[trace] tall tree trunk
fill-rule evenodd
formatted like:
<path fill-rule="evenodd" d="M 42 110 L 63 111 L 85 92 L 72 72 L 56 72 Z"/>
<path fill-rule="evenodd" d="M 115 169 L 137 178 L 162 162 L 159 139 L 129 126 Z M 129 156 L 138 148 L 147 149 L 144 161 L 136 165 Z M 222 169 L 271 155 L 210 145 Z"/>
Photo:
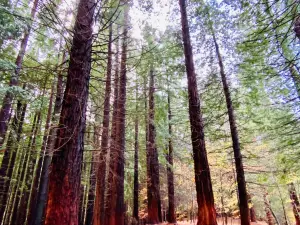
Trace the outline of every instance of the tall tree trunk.
<path fill-rule="evenodd" d="M 57 126 L 58 118 L 61 108 L 63 96 L 63 79 L 62 72 L 59 72 L 57 77 L 56 94 L 53 113 L 52 116 L 51 131 L 50 129 L 49 135 L 46 146 L 44 160 L 42 169 L 41 174 L 40 183 L 37 195 L 37 201 L 36 206 L 33 213 L 34 217 L 33 221 L 28 225 L 38 225 L 42 224 L 43 219 L 45 212 L 45 208 L 47 200 L 48 187 L 49 175 L 49 169 L 56 139 L 57 131 L 58 130 Z M 66 55 L 64 51 L 62 60 L 64 63 Z"/>
<path fill-rule="evenodd" d="M 240 148 L 239 138 L 237 128 L 234 110 L 233 106 L 230 92 L 227 80 L 221 55 L 214 31 L 211 25 L 211 30 L 218 59 L 221 78 L 223 86 L 224 95 L 225 95 L 227 109 L 229 120 L 233 148 L 235 161 L 235 165 L 237 177 L 237 181 L 239 201 L 239 208 L 240 212 L 241 224 L 246 225 L 250 225 L 250 219 L 247 194 L 245 177 L 241 151 Z"/>
<path fill-rule="evenodd" d="M 129 6 L 125 3 L 123 41 L 122 46 L 121 65 L 119 83 L 119 97 L 117 109 L 116 137 L 112 142 L 110 165 L 110 173 L 108 182 L 111 184 L 108 191 L 110 200 L 110 204 L 108 204 L 107 209 L 105 213 L 106 216 L 104 224 L 107 225 L 123 225 L 125 217 L 124 214 L 124 163 L 125 141 L 125 127 L 126 105 L 126 93 L 127 71 L 126 67 L 127 59 L 127 53 L 128 15 Z"/>
<path fill-rule="evenodd" d="M 2 107 L 0 111 L 0 148 L 1 148 L 4 142 L 8 126 L 11 116 L 10 112 L 11 110 L 13 99 L 13 94 L 11 91 L 7 91 L 3 100 Z M 22 66 L 24 57 L 32 26 L 30 25 L 27 31 L 25 31 L 21 44 L 20 48 L 15 64 L 16 67 L 14 72 L 11 77 L 9 85 L 11 87 L 18 86 L 20 73 Z M 31 19 L 33 22 L 37 11 L 38 5 L 39 0 L 34 0 L 33 6 L 31 10 Z"/>
<path fill-rule="evenodd" d="M 25 166 L 26 162 L 27 161 L 23 159 L 26 157 L 26 149 L 23 144 L 22 146 L 21 143 L 23 143 L 24 145 L 25 140 L 21 141 L 21 139 L 19 145 L 18 153 L 20 156 L 18 164 L 14 170 L 16 183 L 14 186 L 13 183 L 10 187 L 9 200 L 11 203 L 11 205 L 7 204 L 4 217 L 2 224 L 5 225 L 11 224 L 12 219 L 17 217 L 14 215 L 16 211 L 17 213 L 17 208 L 18 204 L 17 200 L 19 199 L 18 196 L 22 181 L 21 182 L 20 176 Z"/>
<path fill-rule="evenodd" d="M 25 157 L 26 153 L 26 149 L 21 145 L 20 145 L 22 142 L 20 137 L 20 141 L 18 142 L 19 146 L 17 151 L 19 156 L 18 163 L 16 159 L 17 166 L 15 163 L 15 167 L 13 171 L 14 175 L 14 178 L 17 182 L 15 184 L 11 184 L 9 188 L 9 198 L 6 206 L 4 218 L 2 218 L 3 223 L 4 225 L 9 224 L 12 217 L 11 217 L 14 211 L 16 204 L 17 195 L 21 181 L 19 178 L 21 173 L 24 166 L 25 160 L 23 160 Z M 22 132 L 22 128 L 24 121 L 27 106 L 25 103 L 22 107 L 21 121 L 20 119 L 18 126 L 19 131 L 18 132 L 21 137 Z M 11 205 L 8 204 L 12 203 L 11 204 Z"/>
<path fill-rule="evenodd" d="M 139 127 L 138 108 L 138 85 L 136 82 L 136 109 L 135 128 L 135 133 L 134 152 L 134 178 L 133 203 L 133 221 L 134 219 L 133 225 L 139 223 L 139 178 L 138 161 L 139 163 Z"/>
<path fill-rule="evenodd" d="M 159 171 L 159 167 L 158 156 L 155 139 L 156 134 L 154 121 L 155 109 L 154 94 L 155 90 L 154 85 L 154 72 L 151 67 L 150 73 L 149 96 L 149 105 L 148 128 L 148 137 L 147 158 L 148 156 L 147 163 L 148 168 L 147 171 L 147 188 L 148 210 L 148 224 L 158 224 L 161 220 L 160 213 L 161 215 L 160 198 L 160 194 Z"/>
<path fill-rule="evenodd" d="M 51 120 L 52 109 L 53 101 L 54 89 L 54 85 L 55 83 L 53 82 L 51 89 L 50 97 L 49 102 L 47 116 L 45 125 L 45 129 L 40 154 L 36 168 L 36 169 L 31 190 L 31 196 L 29 200 L 28 215 L 28 224 L 33 224 L 34 216 L 35 216 L 34 211 L 36 207 L 40 180 L 40 176 L 42 171 L 42 167 L 46 152 L 47 142 L 49 135 L 49 131 Z"/>
<path fill-rule="evenodd" d="M 25 186 L 26 187 L 23 191 L 20 198 L 19 203 L 19 208 L 18 213 L 16 219 L 16 223 L 19 224 L 25 224 L 25 223 L 27 216 L 27 205 L 30 194 L 30 191 L 32 183 L 33 174 L 36 158 L 36 143 L 37 137 L 41 129 L 40 124 L 41 126 L 42 117 L 42 113 L 40 108 L 39 111 L 37 115 L 37 118 L 34 130 L 32 137 L 32 141 L 30 142 L 29 143 L 27 151 L 28 151 L 27 161 L 27 165 L 24 172 L 23 181 L 23 187 Z M 43 92 L 43 97 L 45 93 L 46 92 Z"/>
<path fill-rule="evenodd" d="M 216 212 L 214 206 L 214 200 L 209 166 L 208 162 L 204 136 L 202 116 L 200 108 L 200 103 L 194 66 L 192 48 L 190 40 L 189 27 L 187 18 L 186 5 L 185 0 L 179 0 L 180 5 L 182 29 L 182 34 L 184 47 L 185 61 L 188 83 L 189 107 L 190 124 L 191 130 L 191 135 L 193 150 L 193 154 L 195 174 L 196 190 L 197 194 L 198 212 L 198 225 L 216 225 Z"/>
<path fill-rule="evenodd" d="M 45 151 L 44 160 L 41 172 L 40 179 L 40 184 L 37 192 L 37 202 L 33 213 L 34 217 L 29 225 L 41 225 L 42 223 L 45 212 L 45 208 L 47 200 L 48 185 L 49 177 L 49 169 L 56 139 L 57 132 L 58 128 L 57 127 L 58 117 L 61 110 L 62 101 L 63 97 L 63 79 L 62 72 L 59 72 L 57 77 L 56 94 L 55 102 L 52 117 L 51 129 L 49 133 L 49 137 L 48 137 Z M 63 55 L 62 61 L 65 62 L 65 52 Z"/>
<path fill-rule="evenodd" d="M 23 104 L 19 100 L 17 104 L 17 109 L 14 116 L 12 123 L 12 130 L 11 130 L 8 138 L 7 145 L 2 161 L 0 171 L 0 225 L 4 218 L 4 214 L 6 206 L 8 202 L 9 193 L 9 189 L 11 182 L 14 167 L 17 154 L 18 146 L 21 137 L 26 110 L 28 104 Z M 23 88 L 25 89 L 25 84 Z"/>
<path fill-rule="evenodd" d="M 171 104 L 170 94 L 168 90 L 168 112 L 169 132 L 169 151 L 167 157 L 168 164 L 167 168 L 168 186 L 168 205 L 169 203 L 168 210 L 168 222 L 171 223 L 175 224 L 176 222 L 175 204 L 174 189 L 174 183 L 173 164 L 173 152 L 172 133 L 172 124 L 171 119 L 172 121 Z"/>
<path fill-rule="evenodd" d="M 22 197 L 24 188 L 21 188 L 25 186 L 25 178 L 30 157 L 30 150 L 32 143 L 34 133 L 37 126 L 37 124 L 38 112 L 36 112 L 34 116 L 34 117 L 30 134 L 29 133 L 29 138 L 27 146 L 23 151 L 25 151 L 24 158 L 24 162 L 22 170 L 20 170 L 20 173 L 18 177 L 19 183 L 20 181 L 18 188 L 17 186 L 16 195 L 15 206 L 13 210 L 13 213 L 12 218 L 15 220 L 13 221 L 18 221 L 20 212 L 19 207 L 20 209 L 20 201 Z"/>
<path fill-rule="evenodd" d="M 104 205 L 105 195 L 106 165 L 107 151 L 109 139 L 110 115 L 110 106 L 111 86 L 111 82 L 112 60 L 112 22 L 109 26 L 108 59 L 107 66 L 106 83 L 105 94 L 104 105 L 102 133 L 101 146 L 99 158 L 99 164 L 96 172 L 97 174 L 96 191 L 96 195 L 95 204 L 100 205 L 100 207 L 95 207 L 95 212 L 93 225 L 99 225 L 104 223 L 104 209 L 105 203 Z"/>
<path fill-rule="evenodd" d="M 292 205 L 293 209 L 294 217 L 295 217 L 296 225 L 300 225 L 300 206 L 299 201 L 294 184 L 292 183 L 291 182 L 288 186 L 289 188 L 289 192 Z"/>
<path fill-rule="evenodd" d="M 111 137 L 111 141 L 110 152 L 109 159 L 110 157 L 109 164 L 107 170 L 107 178 L 105 194 L 105 198 L 104 202 L 105 206 L 105 213 L 104 224 L 108 224 L 108 217 L 110 217 L 110 204 L 106 206 L 106 203 L 108 199 L 110 199 L 112 184 L 113 177 L 114 175 L 112 171 L 112 166 L 114 158 L 115 160 L 116 145 L 117 131 L 118 117 L 119 119 L 118 115 L 119 89 L 120 85 L 119 66 L 119 46 L 117 41 L 116 52 L 116 66 L 114 80 L 114 91 L 113 112 L 112 116 Z"/>
<path fill-rule="evenodd" d="M 91 63 L 92 37 L 92 28 L 95 3 L 93 0 L 80 0 L 77 13 L 72 46 L 65 93 L 59 122 L 60 128 L 57 133 L 57 139 L 51 165 L 51 169 L 49 181 L 49 189 L 45 222 L 46 225 L 68 224 L 77 225 L 79 212 L 79 200 L 82 159 L 83 159 L 83 141 L 85 129 L 86 115 L 86 111 Z"/>

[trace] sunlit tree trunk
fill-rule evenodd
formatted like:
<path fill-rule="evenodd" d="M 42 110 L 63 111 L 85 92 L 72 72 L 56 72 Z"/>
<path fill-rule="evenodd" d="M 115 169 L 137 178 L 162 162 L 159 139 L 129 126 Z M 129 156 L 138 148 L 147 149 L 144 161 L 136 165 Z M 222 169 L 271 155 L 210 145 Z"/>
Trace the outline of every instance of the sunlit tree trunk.
<path fill-rule="evenodd" d="M 55 146 L 55 150 L 52 158 L 49 181 L 49 188 L 45 224 L 48 225 L 67 224 L 78 225 L 80 184 L 82 160 L 83 160 L 83 146 L 86 118 L 86 112 L 91 64 L 92 37 L 92 27 L 94 14 L 95 4 L 94 0 L 80 0 L 77 13 L 72 46 L 70 56 L 70 60 L 64 97 L 59 123 L 60 127 L 57 133 L 57 140 Z"/>
<path fill-rule="evenodd" d="M 198 91 L 197 87 L 197 83 L 194 65 L 192 48 L 190 38 L 189 27 L 187 18 L 186 5 L 186 0 L 179 0 L 181 16 L 182 30 L 182 34 L 184 49 L 185 61 L 188 83 L 189 108 L 189 112 L 193 153 L 195 175 L 196 191 L 197 195 L 198 211 L 198 225 L 217 225 L 216 218 L 216 212 L 214 206 L 214 200 L 210 172 L 205 144 L 202 115 L 200 108 L 200 103 Z"/>

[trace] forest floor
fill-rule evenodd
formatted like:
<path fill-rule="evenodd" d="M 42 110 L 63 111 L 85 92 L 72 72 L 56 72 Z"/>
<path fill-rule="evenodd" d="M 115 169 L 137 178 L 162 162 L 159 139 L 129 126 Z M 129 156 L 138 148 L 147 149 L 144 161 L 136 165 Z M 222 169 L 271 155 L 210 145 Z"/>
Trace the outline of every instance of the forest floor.
<path fill-rule="evenodd" d="M 238 219 L 228 218 L 228 222 L 227 225 L 240 225 L 240 220 Z M 181 225 L 196 225 L 196 221 L 192 222 L 193 221 L 180 221 L 176 224 Z M 263 221 L 259 221 L 255 223 L 251 223 L 251 225 L 266 225 L 268 224 Z M 222 220 L 220 219 L 218 219 L 218 225 L 223 225 Z M 169 225 L 166 223 L 162 224 L 165 225 Z"/>

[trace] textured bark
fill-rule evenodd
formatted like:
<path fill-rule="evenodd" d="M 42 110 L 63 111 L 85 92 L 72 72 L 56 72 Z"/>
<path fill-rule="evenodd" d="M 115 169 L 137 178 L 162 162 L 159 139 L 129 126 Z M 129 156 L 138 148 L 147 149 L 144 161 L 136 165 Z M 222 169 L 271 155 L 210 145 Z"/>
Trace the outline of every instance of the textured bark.
<path fill-rule="evenodd" d="M 28 215 L 28 224 L 33 224 L 34 216 L 34 211 L 36 207 L 40 180 L 40 176 L 42 171 L 42 167 L 46 152 L 46 146 L 49 135 L 49 131 L 51 119 L 53 101 L 54 89 L 54 82 L 53 82 L 50 95 L 48 109 L 45 125 L 45 129 L 40 154 L 38 160 L 34 177 L 31 190 L 31 195 L 29 200 Z"/>
<path fill-rule="evenodd" d="M 134 221 L 133 224 L 138 224 L 139 220 L 139 175 L 138 165 L 139 159 L 139 126 L 138 109 L 138 105 L 137 101 L 138 97 L 138 84 L 136 84 L 136 109 L 135 128 L 135 133 L 134 152 L 134 178 L 133 203 L 133 217 Z"/>
<path fill-rule="evenodd" d="M 299 201 L 294 184 L 292 183 L 291 183 L 287 186 L 289 186 L 289 191 L 291 202 L 293 208 L 294 218 L 295 216 L 296 225 L 300 225 L 300 206 Z"/>
<path fill-rule="evenodd" d="M 14 97 L 12 92 L 8 91 L 7 92 L 3 100 L 2 107 L 0 111 L 0 148 L 1 148 L 4 142 L 7 131 L 8 126 L 11 116 L 10 111 L 11 113 L 12 102 Z M 9 85 L 11 87 L 18 86 L 19 82 L 19 78 L 24 56 L 26 51 L 27 45 L 29 38 L 31 30 L 31 26 L 29 26 L 28 30 L 24 33 L 23 40 L 22 38 L 20 49 L 16 59 L 15 65 L 16 67 L 14 72 L 11 77 Z M 34 0 L 33 6 L 31 12 L 31 19 L 33 22 L 37 11 L 38 5 L 39 0 Z"/>
<path fill-rule="evenodd" d="M 154 73 L 151 68 L 150 74 L 149 95 L 149 102 L 148 131 L 148 135 L 147 158 L 148 156 L 147 163 L 148 168 L 147 171 L 147 189 L 148 211 L 148 224 L 156 224 L 161 222 L 160 194 L 159 171 L 159 167 L 158 156 L 155 139 L 156 134 L 154 121 L 155 109 L 154 95 L 155 91 L 154 84 Z"/>
<path fill-rule="evenodd" d="M 107 205 L 107 209 L 105 212 L 106 217 L 104 223 L 106 225 L 123 225 L 125 217 L 124 200 L 124 163 L 125 141 L 125 133 L 126 95 L 127 72 L 126 68 L 127 58 L 127 37 L 128 29 L 127 31 L 128 19 L 128 7 L 129 6 L 125 5 L 124 25 L 123 38 L 121 60 L 121 65 L 119 82 L 119 88 L 117 112 L 116 134 L 116 138 L 112 140 L 112 146 L 110 154 L 110 173 L 108 181 L 110 183 L 110 187 L 108 191 L 108 195 L 111 203 Z"/>
<path fill-rule="evenodd" d="M 169 132 L 169 137 L 170 135 L 169 142 L 169 151 L 167 157 L 168 164 L 167 168 L 168 186 L 168 205 L 169 203 L 168 210 L 168 222 L 171 223 L 176 223 L 175 203 L 174 188 L 174 183 L 173 164 L 173 152 L 172 133 L 172 126 L 171 122 L 172 118 L 171 107 L 170 93 L 168 91 L 168 112 Z"/>
<path fill-rule="evenodd" d="M 72 46 L 70 56 L 70 60 L 64 97 L 59 123 L 60 127 L 57 133 L 57 138 L 55 146 L 55 151 L 53 155 L 50 169 L 49 186 L 45 224 L 48 225 L 67 224 L 78 225 L 80 184 L 81 174 L 81 166 L 83 158 L 83 145 L 86 117 L 86 110 L 88 95 L 88 91 L 91 63 L 92 37 L 92 28 L 95 3 L 93 0 L 80 0 L 77 13 Z"/>
<path fill-rule="evenodd" d="M 95 212 L 93 224 L 96 225 L 104 224 L 104 217 L 105 195 L 106 165 L 107 161 L 106 161 L 108 149 L 109 136 L 110 118 L 110 106 L 111 86 L 111 82 L 112 60 L 112 24 L 111 22 L 109 28 L 108 57 L 107 66 L 106 83 L 105 92 L 104 107 L 103 118 L 102 131 L 101 146 L 99 158 L 99 162 L 97 170 L 96 194 L 95 204 L 100 205 L 100 206 L 95 207 Z"/>
<path fill-rule="evenodd" d="M 36 205 L 33 212 L 34 218 L 30 221 L 29 225 L 38 225 L 42 224 L 47 198 L 48 187 L 49 175 L 49 169 L 56 139 L 57 129 L 56 124 L 58 121 L 58 115 L 60 112 L 62 103 L 63 95 L 63 77 L 61 72 L 60 72 L 57 79 L 56 94 L 54 108 L 52 116 L 51 129 L 49 133 L 49 137 L 48 137 L 45 151 L 44 160 L 40 176 L 40 184 L 37 192 L 37 200 Z M 65 52 L 63 55 L 63 63 L 65 59 Z"/>
<path fill-rule="evenodd" d="M 265 208 L 265 211 L 268 225 L 274 225 L 274 222 L 271 209 L 270 204 L 267 198 L 267 194 L 266 192 L 263 196 Z"/>
<path fill-rule="evenodd" d="M 237 177 L 238 195 L 241 224 L 246 225 L 250 225 L 250 219 L 247 194 L 245 177 L 241 151 L 240 148 L 239 138 L 237 128 L 235 115 L 229 88 L 225 72 L 223 62 L 217 41 L 214 32 L 213 27 L 211 27 L 215 48 L 217 54 L 219 65 L 220 72 L 223 88 L 224 93 L 226 101 L 227 111 L 229 119 L 230 128 L 233 148 L 235 161 L 235 165 Z"/>
<path fill-rule="evenodd" d="M 216 225 L 216 212 L 214 206 L 214 200 L 209 167 L 206 149 L 204 136 L 202 116 L 200 108 L 200 103 L 199 96 L 197 88 L 197 84 L 193 58 L 192 48 L 190 40 L 188 21 L 187 19 L 186 4 L 185 0 L 179 0 L 180 5 L 182 29 L 182 33 L 184 49 L 186 70 L 187 72 L 188 85 L 189 107 L 189 112 L 193 153 L 195 176 L 197 198 L 198 208 L 198 220 L 197 225 Z"/>
<path fill-rule="evenodd" d="M 119 90 L 119 85 L 120 87 L 119 81 L 120 77 L 119 76 L 119 47 L 117 43 L 116 62 L 116 66 L 114 80 L 114 94 L 113 109 L 112 120 L 111 133 L 111 137 L 110 156 L 109 154 L 110 161 L 108 167 L 107 175 L 106 190 L 105 202 L 104 203 L 110 198 L 112 181 L 114 176 L 111 170 L 112 168 L 112 164 L 115 156 L 115 152 L 116 146 L 115 148 L 117 133 L 118 113 Z M 106 206 L 105 204 L 105 215 L 107 218 L 107 215 L 110 209 L 108 204 L 108 206 Z M 104 224 L 108 224 L 108 219 L 106 218 L 104 220 Z"/>
<path fill-rule="evenodd" d="M 23 104 L 18 100 L 16 113 L 13 119 L 12 125 L 12 129 L 10 133 L 8 138 L 6 150 L 4 153 L 0 170 L 0 225 L 4 218 L 4 214 L 6 206 L 8 202 L 9 192 L 10 183 L 12 178 L 18 147 L 18 143 L 20 142 L 23 126 L 27 105 L 28 104 Z"/>

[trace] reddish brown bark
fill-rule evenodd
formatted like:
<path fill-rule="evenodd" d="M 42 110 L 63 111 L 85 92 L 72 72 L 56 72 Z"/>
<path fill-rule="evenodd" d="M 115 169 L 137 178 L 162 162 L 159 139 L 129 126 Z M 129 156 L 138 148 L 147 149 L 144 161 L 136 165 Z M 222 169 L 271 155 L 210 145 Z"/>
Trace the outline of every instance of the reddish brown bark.
<path fill-rule="evenodd" d="M 168 91 L 168 112 L 169 132 L 169 136 L 170 134 L 169 143 L 169 151 L 167 157 L 168 164 L 167 168 L 168 186 L 168 205 L 169 203 L 168 210 L 168 222 L 171 223 L 176 223 L 175 203 L 174 188 L 174 183 L 173 164 L 173 152 L 172 133 L 172 126 L 171 122 L 172 118 L 171 107 L 170 93 Z"/>
<path fill-rule="evenodd" d="M 105 212 L 106 217 L 104 224 L 107 225 L 123 225 L 125 217 L 124 198 L 124 163 L 125 141 L 125 134 L 126 98 L 126 93 L 127 71 L 126 67 L 127 59 L 127 36 L 128 32 L 127 28 L 128 22 L 128 7 L 129 6 L 125 5 L 124 19 L 124 23 L 123 40 L 122 46 L 121 65 L 119 83 L 119 97 L 117 109 L 116 137 L 112 142 L 110 165 L 110 173 L 108 181 L 110 183 L 110 187 L 108 191 L 108 195 L 111 203 L 107 205 L 107 209 Z"/>
<path fill-rule="evenodd" d="M 34 211 L 36 207 L 38 193 L 40 181 L 40 177 L 42 168 L 42 166 L 46 152 L 46 148 L 47 140 L 49 135 L 49 131 L 51 119 L 53 101 L 54 89 L 54 82 L 53 82 L 51 90 L 48 108 L 47 116 L 45 125 L 45 129 L 43 139 L 42 145 L 40 153 L 40 157 L 39 157 L 33 181 L 31 188 L 31 196 L 29 200 L 28 222 L 28 224 L 32 224 L 34 219 Z"/>
<path fill-rule="evenodd" d="M 291 183 L 287 186 L 289 186 L 289 191 L 291 202 L 293 208 L 294 218 L 295 216 L 296 225 L 300 225 L 300 206 L 299 201 L 294 184 L 292 183 Z"/>
<path fill-rule="evenodd" d="M 110 107 L 111 85 L 111 81 L 112 59 L 112 24 L 111 22 L 109 28 L 108 57 L 107 68 L 105 93 L 104 106 L 103 118 L 102 131 L 101 148 L 99 158 L 99 162 L 97 170 L 96 195 L 95 204 L 98 204 L 95 208 L 95 212 L 93 224 L 95 225 L 99 225 L 104 223 L 104 218 L 105 212 L 104 214 L 105 190 L 106 186 L 105 182 L 106 178 L 106 164 L 107 164 L 106 160 L 108 148 L 109 135 L 110 117 Z"/>
<path fill-rule="evenodd" d="M 214 206 L 214 200 L 209 167 L 206 150 L 205 143 L 203 127 L 203 123 L 202 116 L 200 108 L 200 103 L 194 66 L 193 55 L 192 48 L 190 40 L 189 27 L 187 18 L 186 5 L 185 0 L 179 0 L 181 14 L 182 32 L 183 43 L 184 47 L 185 61 L 188 83 L 189 108 L 189 112 L 193 153 L 195 176 L 197 198 L 198 208 L 198 225 L 216 225 L 216 212 Z"/>
<path fill-rule="evenodd" d="M 138 113 L 138 105 L 137 101 L 138 97 L 138 84 L 136 84 L 136 109 L 135 128 L 135 133 L 134 152 L 134 178 L 133 203 L 133 220 L 134 218 L 133 224 L 138 224 L 139 220 L 139 211 L 138 213 L 139 207 L 139 177 L 138 163 L 139 161 L 139 126 Z"/>
<path fill-rule="evenodd" d="M 155 109 L 154 94 L 155 90 L 154 85 L 154 73 L 151 68 L 150 74 L 149 95 L 149 106 L 148 127 L 147 158 L 148 156 L 147 163 L 148 168 L 147 171 L 147 189 L 148 211 L 148 224 L 156 224 L 161 222 L 160 192 L 159 175 L 159 168 L 158 155 L 156 146 L 155 139 L 156 134 L 154 121 Z"/>
<path fill-rule="evenodd" d="M 47 199 L 48 186 L 49 176 L 49 169 L 54 148 L 56 137 L 57 129 L 56 124 L 58 121 L 58 116 L 60 112 L 61 108 L 62 101 L 63 95 L 63 79 L 62 72 L 59 72 L 57 77 L 56 94 L 55 102 L 52 117 L 52 122 L 51 129 L 49 133 L 49 137 L 48 137 L 46 146 L 43 165 L 40 177 L 40 184 L 37 193 L 37 200 L 36 206 L 33 213 L 34 217 L 32 221 L 29 225 L 39 225 L 42 223 L 45 211 L 45 207 Z M 63 63 L 65 60 L 65 54 L 64 52 L 62 59 Z"/>
<path fill-rule="evenodd" d="M 119 87 L 120 86 L 119 81 L 120 77 L 119 76 L 119 50 L 118 41 L 117 43 L 116 50 L 117 48 L 116 57 L 116 66 L 114 78 L 114 92 L 113 111 L 112 118 L 111 137 L 110 156 L 109 154 L 110 161 L 107 176 L 108 176 L 106 186 L 106 194 L 104 204 L 106 203 L 107 199 L 110 199 L 111 189 L 112 182 L 114 174 L 112 172 L 112 160 L 114 160 L 116 149 L 116 143 L 117 131 L 118 115 Z M 108 218 L 105 217 L 111 216 L 110 215 L 110 205 L 106 206 L 105 204 L 105 213 L 104 224 L 108 224 Z"/>
<path fill-rule="evenodd" d="M 7 92 L 3 100 L 2 107 L 0 111 L 0 148 L 1 148 L 4 142 L 8 126 L 11 116 L 10 111 L 11 113 L 12 102 L 14 97 L 12 92 L 8 91 Z M 25 32 L 23 37 L 18 55 L 16 59 L 15 65 L 16 67 L 14 72 L 11 77 L 9 85 L 10 87 L 17 86 L 18 86 L 20 73 L 22 66 L 25 53 L 31 30 L 31 26 L 29 26 L 28 30 Z M 35 0 L 31 11 L 31 19 L 33 22 L 37 11 L 38 5 L 39 0 Z"/>
<path fill-rule="evenodd" d="M 267 194 L 268 195 L 266 192 L 263 196 L 265 208 L 265 211 L 268 225 L 274 225 L 274 220 L 273 218 L 271 209 L 270 204 L 267 198 Z"/>
<path fill-rule="evenodd" d="M 92 37 L 92 28 L 95 3 L 93 0 L 80 0 L 77 13 L 72 46 L 70 56 L 70 60 L 64 97 L 59 123 L 60 127 L 57 134 L 57 138 L 54 152 L 51 164 L 49 183 L 49 188 L 45 224 L 48 225 L 67 224 L 78 225 L 81 170 L 81 166 L 83 158 L 83 145 L 86 117 L 86 110 L 88 95 L 88 91 L 91 63 Z"/>
<path fill-rule="evenodd" d="M 246 225 L 250 225 L 250 219 L 248 203 L 248 196 L 246 188 L 246 184 L 243 165 L 242 156 L 240 148 L 239 138 L 236 124 L 236 120 L 233 106 L 230 92 L 225 72 L 223 62 L 219 48 L 214 31 L 212 25 L 211 28 L 214 44 L 218 59 L 221 78 L 223 86 L 224 95 L 225 95 L 227 109 L 229 120 L 233 149 L 234 151 L 235 165 L 237 177 L 238 192 L 239 206 L 240 212 L 241 224 Z"/>

